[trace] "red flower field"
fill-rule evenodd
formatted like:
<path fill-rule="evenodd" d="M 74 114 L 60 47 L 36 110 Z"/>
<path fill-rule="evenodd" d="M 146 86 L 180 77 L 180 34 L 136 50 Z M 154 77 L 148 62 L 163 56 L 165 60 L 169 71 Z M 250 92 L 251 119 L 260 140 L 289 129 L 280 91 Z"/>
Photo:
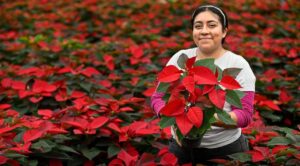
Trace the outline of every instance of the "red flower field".
<path fill-rule="evenodd" d="M 149 98 L 154 91 L 157 83 L 157 76 L 172 55 L 181 49 L 193 47 L 190 19 L 193 10 L 198 6 L 209 1 L 165 0 L 114 1 L 88 0 L 63 0 L 59 1 L 41 0 L 16 0 L 12 1 L 0 1 L 0 153 L 0 164 L 9 165 L 54 165 L 123 165 L 127 166 L 144 165 L 178 165 L 176 157 L 168 151 L 167 146 L 170 135 L 170 128 L 160 129 L 158 124 L 159 120 L 150 108 Z M 229 16 L 229 34 L 226 39 L 226 48 L 243 56 L 248 60 L 257 78 L 255 102 L 255 111 L 252 123 L 242 131 L 247 137 L 251 146 L 249 152 L 230 155 L 231 160 L 214 160 L 218 164 L 239 165 L 300 165 L 300 159 L 300 79 L 299 74 L 300 70 L 300 37 L 299 28 L 300 2 L 296 0 L 283 0 L 279 1 L 269 0 L 241 0 L 221 1 L 213 0 L 209 2 L 223 8 Z"/>

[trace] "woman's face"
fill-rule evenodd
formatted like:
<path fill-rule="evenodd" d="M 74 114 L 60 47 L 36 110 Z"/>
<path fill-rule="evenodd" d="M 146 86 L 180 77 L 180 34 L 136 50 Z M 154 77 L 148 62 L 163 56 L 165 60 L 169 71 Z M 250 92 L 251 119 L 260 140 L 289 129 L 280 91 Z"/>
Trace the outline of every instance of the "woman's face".
<path fill-rule="evenodd" d="M 193 39 L 195 43 L 199 48 L 202 52 L 204 52 L 208 53 L 213 52 L 221 47 L 222 47 L 222 40 L 226 35 L 227 30 L 223 31 L 222 29 L 222 25 L 219 19 L 219 16 L 214 13 L 210 11 L 205 11 L 200 13 L 195 17 L 193 29 Z"/>

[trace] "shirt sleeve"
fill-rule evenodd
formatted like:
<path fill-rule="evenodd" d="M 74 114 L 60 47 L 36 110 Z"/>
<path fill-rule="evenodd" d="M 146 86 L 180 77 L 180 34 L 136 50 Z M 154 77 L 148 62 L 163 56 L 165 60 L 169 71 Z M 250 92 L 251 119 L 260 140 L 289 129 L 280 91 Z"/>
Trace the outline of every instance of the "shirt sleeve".
<path fill-rule="evenodd" d="M 242 88 L 238 89 L 241 91 L 251 91 L 255 92 L 255 86 L 256 78 L 248 62 L 244 59 L 240 59 L 238 67 L 242 68 L 241 72 L 237 75 L 236 79 L 242 87 Z"/>
<path fill-rule="evenodd" d="M 154 93 L 151 97 L 151 108 L 153 109 L 157 116 L 159 116 L 159 113 L 161 109 L 165 106 L 165 101 L 163 100 L 163 96 L 166 95 L 162 92 L 154 92 Z"/>
<path fill-rule="evenodd" d="M 231 108 L 233 113 L 234 112 L 236 114 L 237 118 L 237 126 L 240 127 L 246 127 L 251 123 L 252 119 L 253 112 L 254 96 L 255 93 L 252 91 L 244 91 L 245 95 L 241 100 L 242 105 L 242 109 L 240 109 L 232 105 Z"/>

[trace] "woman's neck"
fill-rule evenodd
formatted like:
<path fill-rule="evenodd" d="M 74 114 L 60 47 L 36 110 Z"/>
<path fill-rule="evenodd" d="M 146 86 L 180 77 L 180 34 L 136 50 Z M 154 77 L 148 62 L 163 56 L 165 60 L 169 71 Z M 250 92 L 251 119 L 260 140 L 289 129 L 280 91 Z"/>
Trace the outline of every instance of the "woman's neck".
<path fill-rule="evenodd" d="M 212 58 L 216 59 L 223 55 L 227 50 L 226 50 L 222 47 L 214 51 L 210 52 L 203 52 L 199 50 L 201 49 L 197 48 L 196 53 L 197 59 L 201 59 Z"/>

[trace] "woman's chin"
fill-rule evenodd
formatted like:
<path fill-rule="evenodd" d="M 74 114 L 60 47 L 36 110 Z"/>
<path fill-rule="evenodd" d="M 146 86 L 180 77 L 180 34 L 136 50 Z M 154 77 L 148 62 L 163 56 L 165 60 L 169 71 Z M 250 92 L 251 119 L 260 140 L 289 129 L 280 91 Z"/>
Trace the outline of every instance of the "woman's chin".
<path fill-rule="evenodd" d="M 210 52 L 214 49 L 210 46 L 199 46 L 199 48 L 201 51 L 202 52 Z"/>

